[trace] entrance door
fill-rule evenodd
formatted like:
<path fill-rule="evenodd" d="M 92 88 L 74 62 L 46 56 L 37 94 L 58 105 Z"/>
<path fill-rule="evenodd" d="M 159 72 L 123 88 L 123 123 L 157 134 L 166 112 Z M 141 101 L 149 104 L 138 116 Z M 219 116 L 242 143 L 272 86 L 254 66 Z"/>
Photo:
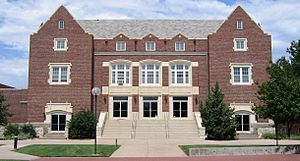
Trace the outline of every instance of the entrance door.
<path fill-rule="evenodd" d="M 188 117 L 188 97 L 173 97 L 173 117 L 178 118 L 184 118 Z"/>
<path fill-rule="evenodd" d="M 158 97 L 143 97 L 143 114 L 144 116 L 142 117 L 149 118 L 156 118 L 158 115 Z"/>
<path fill-rule="evenodd" d="M 120 118 L 127 118 L 128 114 L 128 97 L 113 97 L 113 117 Z"/>
<path fill-rule="evenodd" d="M 250 118 L 248 114 L 239 114 L 234 116 L 236 117 L 238 124 L 237 131 L 243 131 L 241 132 L 248 131 L 250 130 L 250 121 L 249 117 Z"/>
<path fill-rule="evenodd" d="M 63 132 L 65 131 L 66 123 L 66 114 L 60 113 L 53 113 L 51 116 L 51 131 L 56 132 Z"/>

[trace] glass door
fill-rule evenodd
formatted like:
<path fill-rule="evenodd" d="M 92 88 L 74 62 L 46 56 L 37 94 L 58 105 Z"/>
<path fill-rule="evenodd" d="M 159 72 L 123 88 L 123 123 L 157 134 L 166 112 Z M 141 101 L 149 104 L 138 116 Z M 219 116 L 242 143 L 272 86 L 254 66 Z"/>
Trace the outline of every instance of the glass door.
<path fill-rule="evenodd" d="M 158 117 L 158 97 L 143 97 L 143 117 L 148 118 L 154 118 Z"/>
<path fill-rule="evenodd" d="M 249 115 L 247 114 L 239 114 L 234 116 L 236 117 L 238 124 L 237 131 L 243 131 L 241 132 L 248 131 L 250 130 L 250 122 Z"/>
<path fill-rule="evenodd" d="M 66 114 L 59 113 L 55 113 L 51 115 L 51 131 L 57 132 L 61 132 L 65 131 L 66 123 Z"/>
<path fill-rule="evenodd" d="M 128 97 L 113 97 L 113 117 L 120 118 L 127 118 L 128 114 Z"/>
<path fill-rule="evenodd" d="M 173 97 L 173 117 L 178 118 L 184 118 L 188 117 L 188 97 Z"/>

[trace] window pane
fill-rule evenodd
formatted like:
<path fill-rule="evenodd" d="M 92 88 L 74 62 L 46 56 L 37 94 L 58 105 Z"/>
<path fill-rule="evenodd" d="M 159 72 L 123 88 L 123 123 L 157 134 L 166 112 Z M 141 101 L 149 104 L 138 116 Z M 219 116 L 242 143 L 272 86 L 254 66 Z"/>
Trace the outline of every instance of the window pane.
<path fill-rule="evenodd" d="M 145 78 L 146 80 L 145 76 L 145 72 L 143 70 L 142 75 L 142 83 L 145 83 Z"/>
<path fill-rule="evenodd" d="M 150 71 L 148 71 L 147 74 L 147 83 L 154 83 L 154 72 Z"/>
<path fill-rule="evenodd" d="M 160 72 L 156 71 L 156 82 L 158 85 L 159 81 L 159 73 Z"/>
<path fill-rule="evenodd" d="M 236 119 L 238 123 L 237 131 L 242 131 L 242 120 L 241 115 L 235 115 Z"/>
<path fill-rule="evenodd" d="M 243 67 L 242 70 L 242 78 L 244 83 L 248 83 L 249 81 L 249 68 L 245 67 Z"/>
<path fill-rule="evenodd" d="M 173 100 L 188 100 L 188 97 L 173 97 Z"/>
<path fill-rule="evenodd" d="M 58 82 L 59 80 L 59 67 L 53 67 L 52 70 L 52 82 Z"/>
<path fill-rule="evenodd" d="M 120 102 L 114 102 L 113 105 L 113 117 L 120 117 Z"/>
<path fill-rule="evenodd" d="M 129 71 L 127 71 L 126 74 L 126 83 L 129 84 Z"/>
<path fill-rule="evenodd" d="M 189 74 L 187 70 L 185 73 L 185 83 L 189 83 Z"/>
<path fill-rule="evenodd" d="M 240 81 L 240 68 L 236 67 L 232 68 L 234 69 L 234 81 L 235 83 L 239 83 Z"/>
<path fill-rule="evenodd" d="M 115 76 L 116 78 L 115 72 L 116 71 L 112 71 L 112 83 L 116 83 L 115 80 L 116 79 Z"/>
<path fill-rule="evenodd" d="M 175 73 L 176 72 L 172 71 L 172 83 L 175 83 Z"/>
<path fill-rule="evenodd" d="M 183 82 L 183 72 L 182 71 L 178 71 L 177 74 L 177 82 L 178 84 L 182 84 Z"/>
<path fill-rule="evenodd" d="M 67 72 L 67 67 L 61 67 L 61 82 L 67 82 L 67 76 L 68 70 Z"/>

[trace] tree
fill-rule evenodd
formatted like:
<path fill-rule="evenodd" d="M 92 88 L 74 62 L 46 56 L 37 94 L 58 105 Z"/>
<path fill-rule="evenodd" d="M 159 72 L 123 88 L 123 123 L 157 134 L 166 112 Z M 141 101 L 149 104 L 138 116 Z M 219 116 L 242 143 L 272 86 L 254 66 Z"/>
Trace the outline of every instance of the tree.
<path fill-rule="evenodd" d="M 235 118 L 234 115 L 234 109 L 224 104 L 223 99 L 224 99 L 224 95 L 221 91 L 218 83 L 216 83 L 209 94 L 205 102 L 205 104 L 201 104 L 200 110 L 202 119 L 202 125 L 205 127 L 207 135 L 207 139 L 212 140 L 231 140 L 235 139 L 237 123 Z"/>
<path fill-rule="evenodd" d="M 80 110 L 76 115 L 72 117 L 68 125 L 69 127 L 69 137 L 75 139 L 79 139 L 92 138 L 95 136 L 96 122 L 96 118 L 95 118 L 93 113 L 89 111 L 85 110 Z"/>
<path fill-rule="evenodd" d="M 270 62 L 267 72 L 270 76 L 270 80 L 259 85 L 258 93 L 258 97 L 262 103 L 252 109 L 261 117 L 265 118 L 269 118 L 273 120 L 275 125 L 276 138 L 278 138 L 278 124 L 286 124 L 288 137 L 290 137 L 290 133 L 294 123 L 300 120 L 300 57 L 300 49 L 299 42 L 292 41 L 290 48 L 287 49 L 287 52 L 291 54 L 290 61 L 283 57 L 281 58 L 275 63 Z"/>
<path fill-rule="evenodd" d="M 2 125 L 2 126 L 7 124 L 8 123 L 8 119 L 6 119 L 12 115 L 8 112 L 8 105 L 4 103 L 5 101 L 5 97 L 1 91 L 0 92 L 0 125 Z"/>

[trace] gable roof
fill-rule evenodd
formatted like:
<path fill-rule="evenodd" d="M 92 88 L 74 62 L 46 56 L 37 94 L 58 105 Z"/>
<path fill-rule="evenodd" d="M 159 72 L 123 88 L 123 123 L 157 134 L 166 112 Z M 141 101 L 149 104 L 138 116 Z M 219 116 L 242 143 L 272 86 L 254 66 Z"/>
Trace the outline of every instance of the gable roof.
<path fill-rule="evenodd" d="M 14 87 L 3 84 L 0 83 L 0 88 L 14 88 Z"/>
<path fill-rule="evenodd" d="M 222 24 L 225 20 L 77 20 L 80 26 L 87 32 L 94 35 L 94 38 L 101 39 L 111 39 L 120 34 L 121 33 L 125 35 L 131 39 L 141 39 L 145 36 L 151 33 L 161 39 L 170 39 L 174 37 L 179 34 L 181 34 L 191 39 L 195 39 L 206 38 L 210 33 L 214 33 Z"/>

